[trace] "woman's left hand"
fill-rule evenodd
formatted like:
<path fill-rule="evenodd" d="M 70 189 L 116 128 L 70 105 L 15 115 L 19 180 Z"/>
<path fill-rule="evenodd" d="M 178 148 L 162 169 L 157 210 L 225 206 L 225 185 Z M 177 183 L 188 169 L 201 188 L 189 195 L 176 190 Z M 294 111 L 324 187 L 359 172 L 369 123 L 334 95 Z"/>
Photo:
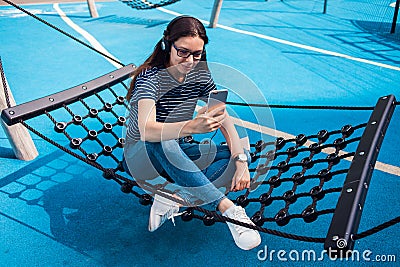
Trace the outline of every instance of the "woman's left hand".
<path fill-rule="evenodd" d="M 247 162 L 244 162 L 238 161 L 234 163 L 236 164 L 236 170 L 234 176 L 232 180 L 231 191 L 235 191 L 234 192 L 243 190 L 250 187 L 250 175 L 248 167 Z"/>

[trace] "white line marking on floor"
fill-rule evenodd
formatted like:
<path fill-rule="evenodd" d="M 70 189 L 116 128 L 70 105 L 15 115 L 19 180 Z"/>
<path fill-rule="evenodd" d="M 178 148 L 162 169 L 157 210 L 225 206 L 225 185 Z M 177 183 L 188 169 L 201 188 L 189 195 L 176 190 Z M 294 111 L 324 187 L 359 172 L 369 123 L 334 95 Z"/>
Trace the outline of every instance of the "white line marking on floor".
<path fill-rule="evenodd" d="M 60 16 L 64 21 L 64 22 L 80 34 L 96 49 L 110 57 L 116 59 L 114 60 L 120 61 L 117 59 L 110 53 L 90 34 L 86 31 L 81 28 L 70 19 L 67 16 L 60 8 L 58 3 L 54 3 L 56 4 L 53 4 L 53 8 L 57 11 Z M 104 58 L 117 68 L 123 67 L 121 65 L 108 58 L 103 56 Z"/>
<path fill-rule="evenodd" d="M 346 59 L 363 63 L 380 67 L 397 71 L 400 71 L 400 67 L 382 63 L 377 62 L 361 58 L 351 56 L 344 54 L 323 49 L 314 47 L 285 40 L 269 36 L 261 34 L 243 30 L 238 29 L 220 24 L 217 24 L 217 27 L 230 31 L 263 39 L 286 45 L 303 49 L 323 54 Z M 182 14 L 159 7 L 161 8 L 156 8 L 163 12 L 176 16 L 180 16 Z M 201 20 L 204 24 L 209 25 L 209 21 Z"/>

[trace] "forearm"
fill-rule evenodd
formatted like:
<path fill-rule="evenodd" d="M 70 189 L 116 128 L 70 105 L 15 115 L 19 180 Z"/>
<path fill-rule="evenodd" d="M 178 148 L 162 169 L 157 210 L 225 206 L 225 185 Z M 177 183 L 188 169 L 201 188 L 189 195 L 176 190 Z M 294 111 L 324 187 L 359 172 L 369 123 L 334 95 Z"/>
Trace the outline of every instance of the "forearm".
<path fill-rule="evenodd" d="M 159 142 L 164 140 L 168 140 L 175 139 L 186 136 L 191 135 L 192 133 L 188 125 L 188 121 L 177 122 L 173 123 L 162 123 L 152 121 L 154 122 L 147 122 L 144 128 L 140 130 L 141 141 L 155 142 Z"/>
<path fill-rule="evenodd" d="M 222 121 L 224 121 L 225 113 L 218 115 L 217 114 L 225 107 L 217 108 L 206 115 L 204 110 L 197 115 L 194 119 L 180 122 L 170 123 L 162 123 L 156 121 L 156 112 L 154 100 L 148 99 L 143 99 L 138 101 L 138 125 L 141 138 L 142 141 L 155 142 L 159 142 L 165 140 L 170 140 L 194 134 L 211 132 L 221 127 Z"/>
<path fill-rule="evenodd" d="M 236 154 L 244 153 L 244 149 L 241 142 L 233 122 L 230 116 L 227 116 L 227 118 L 224 122 L 221 130 L 225 137 L 227 141 L 232 156 Z M 250 187 L 250 175 L 247 162 L 236 160 L 235 162 L 236 170 L 234 175 L 232 178 L 232 182 L 230 190 L 233 191 L 239 191 Z"/>
<path fill-rule="evenodd" d="M 232 155 L 244 152 L 242 144 L 241 144 L 239 136 L 232 120 L 230 116 L 228 115 L 225 119 L 223 123 L 221 128 L 220 128 L 225 138 Z"/>
<path fill-rule="evenodd" d="M 156 120 L 156 116 L 155 101 L 150 99 L 143 99 L 138 101 L 138 124 L 140 135 L 141 141 L 155 142 L 159 142 L 165 140 L 170 140 L 179 138 L 185 136 L 190 135 L 192 128 L 189 124 L 190 121 L 185 121 L 172 123 L 158 122 Z"/>

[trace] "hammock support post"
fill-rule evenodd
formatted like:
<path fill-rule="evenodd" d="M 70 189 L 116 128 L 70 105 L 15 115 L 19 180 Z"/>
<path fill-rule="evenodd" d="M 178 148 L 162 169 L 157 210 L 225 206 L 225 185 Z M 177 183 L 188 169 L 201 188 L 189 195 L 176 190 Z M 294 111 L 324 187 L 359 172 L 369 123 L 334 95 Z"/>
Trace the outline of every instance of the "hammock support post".
<path fill-rule="evenodd" d="M 99 16 L 96 8 L 95 1 L 96 0 L 87 0 L 87 2 L 90 14 L 92 18 L 98 18 Z"/>
<path fill-rule="evenodd" d="M 330 257 L 339 258 L 344 258 L 349 256 L 354 247 L 355 241 L 353 237 L 357 234 L 358 228 L 371 178 L 377 157 L 387 128 L 395 108 L 395 97 L 392 95 L 380 97 L 374 110 L 371 115 L 365 130 L 362 136 L 344 183 L 328 232 L 324 246 Z"/>
<path fill-rule="evenodd" d="M 391 29 L 390 33 L 393 34 L 395 33 L 397 20 L 399 11 L 400 1 L 400 0 L 396 0 L 395 9 L 393 17 Z"/>
<path fill-rule="evenodd" d="M 38 155 L 38 152 L 28 131 L 24 126 L 19 123 L 9 126 L 1 119 L 1 124 L 3 129 L 6 134 L 9 141 L 16 157 L 21 160 L 28 161 L 35 159 Z M 4 86 L 2 82 L 0 82 L 0 111 L 1 111 L 7 108 L 7 103 Z M 8 91 L 8 95 L 11 106 L 15 106 L 16 104 L 14 99 L 10 91 Z M 9 88 L 7 82 L 3 76 L 7 88 Z"/>
<path fill-rule="evenodd" d="M 215 28 L 218 22 L 220 11 L 222 6 L 223 0 L 215 0 L 211 16 L 209 24 L 209 28 Z"/>

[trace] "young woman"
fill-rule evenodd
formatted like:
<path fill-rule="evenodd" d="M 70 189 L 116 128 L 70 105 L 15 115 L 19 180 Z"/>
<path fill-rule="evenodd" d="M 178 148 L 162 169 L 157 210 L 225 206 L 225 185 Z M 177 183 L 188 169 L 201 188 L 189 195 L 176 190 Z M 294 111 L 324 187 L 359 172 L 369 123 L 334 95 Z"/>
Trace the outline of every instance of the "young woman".
<path fill-rule="evenodd" d="M 197 101 L 201 99 L 206 99 L 216 87 L 207 66 L 205 45 L 209 42 L 204 26 L 198 19 L 188 16 L 181 16 L 172 20 L 168 25 L 161 40 L 157 43 L 151 56 L 140 66 L 136 69 L 127 97 L 130 104 L 129 122 L 127 129 L 127 144 L 124 149 L 125 167 L 139 183 L 148 186 L 148 181 L 162 174 L 168 175 L 181 190 L 175 190 L 174 196 L 194 205 L 209 204 L 218 209 L 224 216 L 248 223 L 252 223 L 242 207 L 237 206 L 217 188 L 225 188 L 225 191 L 239 191 L 250 187 L 250 176 L 248 168 L 248 151 L 243 148 L 236 130 L 223 104 L 209 111 L 206 106 L 198 111 L 197 116 L 193 118 Z M 155 231 L 168 219 L 173 219 L 178 215 L 180 205 L 170 199 L 155 194 L 149 217 L 149 231 Z M 246 251 L 259 245 L 261 241 L 259 232 L 229 223 L 227 224 L 238 247 Z M 226 144 L 212 147 L 208 144 L 194 144 L 186 141 L 191 135 L 214 132 L 219 129 L 226 139 Z"/>

